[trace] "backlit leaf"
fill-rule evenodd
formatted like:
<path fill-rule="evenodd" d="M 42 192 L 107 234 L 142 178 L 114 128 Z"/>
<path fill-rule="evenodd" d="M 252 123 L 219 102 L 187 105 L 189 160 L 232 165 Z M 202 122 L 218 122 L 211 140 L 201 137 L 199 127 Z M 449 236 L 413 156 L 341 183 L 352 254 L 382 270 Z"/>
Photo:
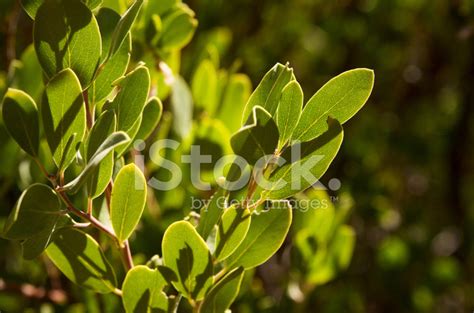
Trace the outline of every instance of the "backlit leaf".
<path fill-rule="evenodd" d="M 250 226 L 246 236 L 243 241 L 234 252 L 226 261 L 228 268 L 244 267 L 246 270 L 257 266 L 267 261 L 279 249 L 287 235 L 292 219 L 292 209 L 288 201 L 280 201 L 272 203 L 268 211 L 262 211 L 258 214 L 252 214 Z"/>
<path fill-rule="evenodd" d="M 53 240 L 46 250 L 47 255 L 66 277 L 78 285 L 91 289 L 99 293 L 111 293 L 116 287 L 116 281 L 114 272 L 112 268 L 98 244 L 93 237 L 79 230 L 72 228 L 63 228 L 55 233 Z"/>
<path fill-rule="evenodd" d="M 9 88 L 3 99 L 2 109 L 3 121 L 8 131 L 13 138 L 20 146 L 24 151 L 33 156 L 38 155 L 39 141 L 39 120 L 37 107 L 33 99 L 23 91 Z"/>
<path fill-rule="evenodd" d="M 60 170 L 64 170 L 73 160 L 76 152 L 78 143 L 81 142 L 86 130 L 86 120 L 84 103 L 79 80 L 74 73 L 69 68 L 59 73 L 50 81 L 46 87 L 41 108 L 43 123 L 47 141 L 53 155 L 54 162 L 58 166 Z"/>
<path fill-rule="evenodd" d="M 148 69 L 143 66 L 139 66 L 133 71 L 126 75 L 119 83 L 120 91 L 111 104 L 111 108 L 115 111 L 117 118 L 117 130 L 128 132 L 140 117 L 142 113 L 147 100 L 150 86 L 150 77 Z"/>
<path fill-rule="evenodd" d="M 123 15 L 117 25 L 113 34 L 109 52 L 110 57 L 114 56 L 119 49 L 125 39 L 131 28 L 138 14 L 143 3 L 143 0 L 136 0 L 130 7 Z"/>
<path fill-rule="evenodd" d="M 101 39 L 98 25 L 96 20 L 89 8 L 80 1 L 60 0 L 51 0 L 43 3 L 39 8 L 35 18 L 34 31 L 34 42 L 39 61 L 46 75 L 50 78 L 61 71 L 66 68 L 71 68 L 76 74 L 84 89 L 89 85 L 99 64 L 101 53 Z"/>
<path fill-rule="evenodd" d="M 244 270 L 241 266 L 229 273 L 210 289 L 209 293 L 206 296 L 201 305 L 199 313 L 219 313 L 226 312 L 234 301 L 238 295 L 243 278 L 244 274 Z"/>
<path fill-rule="evenodd" d="M 306 189 L 315 183 L 326 171 L 338 152 L 343 139 L 343 130 L 340 124 L 336 120 L 328 119 L 329 129 L 324 133 L 315 139 L 308 142 L 297 143 L 286 149 L 281 156 L 287 162 L 282 166 L 277 168 L 271 175 L 269 179 L 271 184 L 265 192 L 265 196 L 274 199 L 284 199 Z"/>
<path fill-rule="evenodd" d="M 146 266 L 140 265 L 128 271 L 122 287 L 123 295 L 122 299 L 125 310 L 128 313 L 147 313 L 151 312 L 158 313 L 164 313 L 168 312 L 168 300 L 165 293 L 161 290 L 167 285 L 166 281 L 158 269 L 151 269 Z"/>
<path fill-rule="evenodd" d="M 276 112 L 283 88 L 293 79 L 293 69 L 279 63 L 277 63 L 271 70 L 267 72 L 259 84 L 250 97 L 245 107 L 242 119 L 242 125 L 246 124 L 248 118 L 251 114 L 254 107 L 259 106 L 263 107 L 272 117 Z"/>
<path fill-rule="evenodd" d="M 235 251 L 239 245 L 244 239 L 249 229 L 251 221 L 251 215 L 248 209 L 238 208 L 234 206 L 230 206 L 224 213 L 221 218 L 216 236 L 215 250 L 214 254 L 217 260 L 221 261 L 225 259 Z"/>
<path fill-rule="evenodd" d="M 374 71 L 367 69 L 355 69 L 343 73 L 333 78 L 329 81 L 319 90 L 314 95 L 305 106 L 298 124 L 292 136 L 292 140 L 304 141 L 308 141 L 315 138 L 324 132 L 327 128 L 326 121 L 329 116 L 339 121 L 340 124 L 344 124 L 348 120 L 360 110 L 370 96 L 374 82 Z"/>
<path fill-rule="evenodd" d="M 126 240 L 134 230 L 140 219 L 144 209 L 146 200 L 146 181 L 144 175 L 135 164 L 129 164 L 122 168 L 115 179 L 112 191 L 110 213 L 110 217 L 112 225 L 118 239 L 122 242 Z"/>
<path fill-rule="evenodd" d="M 253 112 L 250 123 L 242 128 L 231 137 L 231 145 L 235 154 L 244 158 L 249 164 L 254 164 L 261 158 L 267 155 L 271 155 L 274 153 L 278 143 L 278 129 L 270 114 L 266 110 L 259 106 L 255 106 Z"/>
<path fill-rule="evenodd" d="M 303 104 L 303 92 L 298 82 L 295 80 L 287 84 L 283 90 L 278 107 L 277 114 L 276 123 L 277 123 L 280 135 L 279 142 L 280 147 L 284 145 L 288 140 L 291 136 L 299 120 Z"/>
<path fill-rule="evenodd" d="M 210 253 L 206 244 L 196 231 L 194 227 L 187 221 L 179 221 L 170 225 L 165 232 L 162 243 L 162 247 L 164 263 L 169 268 L 174 271 L 177 276 L 178 280 L 172 283 L 176 289 L 186 297 L 196 300 L 202 299 L 212 283 L 213 266 Z"/>
<path fill-rule="evenodd" d="M 41 184 L 33 184 L 24 191 L 17 202 L 13 210 L 10 214 L 4 228 L 3 236 L 8 239 L 21 240 L 33 237 L 45 232 L 52 232 L 60 216 L 61 204 L 56 192 L 48 186 Z"/>

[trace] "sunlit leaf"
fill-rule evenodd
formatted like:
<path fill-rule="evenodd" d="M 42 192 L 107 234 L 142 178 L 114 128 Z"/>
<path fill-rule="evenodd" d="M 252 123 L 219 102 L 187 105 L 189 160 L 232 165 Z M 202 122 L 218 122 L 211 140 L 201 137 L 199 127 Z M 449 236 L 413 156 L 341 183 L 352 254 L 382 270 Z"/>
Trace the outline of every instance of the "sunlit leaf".
<path fill-rule="evenodd" d="M 146 266 L 140 265 L 128 271 L 122 287 L 123 296 L 122 299 L 125 310 L 128 313 L 146 313 L 150 312 L 159 313 L 164 313 L 168 312 L 168 300 L 165 293 L 161 290 L 167 285 L 166 281 L 158 269 L 151 269 Z"/>
<path fill-rule="evenodd" d="M 343 73 L 327 82 L 308 102 L 305 106 L 298 124 L 293 133 L 292 140 L 304 141 L 308 141 L 315 138 L 324 132 L 327 128 L 326 121 L 329 116 L 339 121 L 340 124 L 344 124 L 348 120 L 360 110 L 370 96 L 374 82 L 374 71 L 367 69 L 355 69 Z"/>
<path fill-rule="evenodd" d="M 72 228 L 63 228 L 55 233 L 53 240 L 46 250 L 47 255 L 66 277 L 78 285 L 91 289 L 99 293 L 109 293 L 115 290 L 116 286 L 116 281 L 113 269 L 95 239 L 89 235 L 79 230 Z"/>
<path fill-rule="evenodd" d="M 315 139 L 308 142 L 298 143 L 290 147 L 280 156 L 287 162 L 274 171 L 269 178 L 270 184 L 265 192 L 266 196 L 272 199 L 284 199 L 301 191 L 306 189 L 315 183 L 326 171 L 338 152 L 342 142 L 343 136 L 343 130 L 339 123 L 335 120 L 329 119 L 328 121 L 329 129 L 324 133 Z"/>
<path fill-rule="evenodd" d="M 287 84 L 283 90 L 281 95 L 280 102 L 278 106 L 276 122 L 277 123 L 280 135 L 279 142 L 280 147 L 284 145 L 288 140 L 291 136 L 299 120 L 303 104 L 303 92 L 298 82 L 295 80 Z"/>
<path fill-rule="evenodd" d="M 261 158 L 267 155 L 271 155 L 274 153 L 278 143 L 278 129 L 270 114 L 260 106 L 255 106 L 253 112 L 250 123 L 242 128 L 231 137 L 231 145 L 235 154 L 241 156 L 250 164 L 254 164 Z"/>
<path fill-rule="evenodd" d="M 239 245 L 244 239 L 249 229 L 251 221 L 251 215 L 248 209 L 238 208 L 234 206 L 230 206 L 224 213 L 219 224 L 216 236 L 215 250 L 214 254 L 217 260 L 221 261 L 225 259 L 235 251 Z"/>
<path fill-rule="evenodd" d="M 8 239 L 19 240 L 27 239 L 39 235 L 44 232 L 51 233 L 60 216 L 61 204 L 56 192 L 48 186 L 41 184 L 33 184 L 24 191 L 17 202 L 13 210 L 10 214 L 4 228 L 3 236 Z"/>
<path fill-rule="evenodd" d="M 2 110 L 3 120 L 7 130 L 24 151 L 33 156 L 37 156 L 39 145 L 39 119 L 36 104 L 30 96 L 21 90 L 9 89 L 3 99 Z"/>
<path fill-rule="evenodd" d="M 129 164 L 122 168 L 115 179 L 112 191 L 110 213 L 110 218 L 117 237 L 122 242 L 126 240 L 134 230 L 140 219 L 144 209 L 146 200 L 146 181 L 144 175 L 135 164 Z"/>
<path fill-rule="evenodd" d="M 292 209 L 288 201 L 279 201 L 272 203 L 268 211 L 262 211 L 258 214 L 252 215 L 249 229 L 243 241 L 234 252 L 226 261 L 228 268 L 244 267 L 246 270 L 257 266 L 267 261 L 279 249 L 287 235 L 292 219 Z"/>
<path fill-rule="evenodd" d="M 278 63 L 267 72 L 255 90 L 250 97 L 245 107 L 242 119 L 242 124 L 246 124 L 248 118 L 251 114 L 254 107 L 259 106 L 263 107 L 272 117 L 276 112 L 283 88 L 293 79 L 293 69 Z"/>
<path fill-rule="evenodd" d="M 84 103 L 79 80 L 74 73 L 69 68 L 59 73 L 50 81 L 46 87 L 41 108 L 43 123 L 47 141 L 52 153 L 55 164 L 62 170 L 66 168 L 73 160 L 76 152 L 78 143 L 81 142 L 86 130 L 86 120 Z"/>
<path fill-rule="evenodd" d="M 241 266 L 229 273 L 224 277 L 216 284 L 211 288 L 203 301 L 200 308 L 200 313 L 219 313 L 226 312 L 234 301 L 238 295 L 243 278 L 244 274 L 244 270 Z"/>
<path fill-rule="evenodd" d="M 176 273 L 178 280 L 172 283 L 176 289 L 186 297 L 197 300 L 202 299 L 212 283 L 213 266 L 210 253 L 206 244 L 189 222 L 184 221 L 180 221 L 174 223 L 168 227 L 163 237 L 162 246 L 164 264 Z"/>
<path fill-rule="evenodd" d="M 61 71 L 66 68 L 70 68 L 75 72 L 81 83 L 83 88 L 87 87 L 91 82 L 99 63 L 101 54 L 101 39 L 98 25 L 96 20 L 89 8 L 80 1 L 60 0 L 44 2 L 39 8 L 35 18 L 34 31 L 34 42 L 39 61 L 46 75 L 50 78 Z"/>

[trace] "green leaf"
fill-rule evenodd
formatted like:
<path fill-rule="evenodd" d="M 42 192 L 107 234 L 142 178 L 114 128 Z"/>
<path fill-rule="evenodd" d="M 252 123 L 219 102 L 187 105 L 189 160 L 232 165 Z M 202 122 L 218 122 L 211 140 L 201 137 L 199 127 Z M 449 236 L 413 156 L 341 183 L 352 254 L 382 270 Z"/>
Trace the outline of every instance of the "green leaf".
<path fill-rule="evenodd" d="M 252 120 L 251 124 L 245 126 L 232 136 L 231 143 L 232 148 L 235 154 L 241 156 L 250 164 L 254 164 L 261 158 L 267 155 L 273 155 L 277 146 L 279 136 L 277 127 L 270 114 L 266 110 L 259 106 L 255 106 L 253 109 Z"/>
<path fill-rule="evenodd" d="M 112 225 L 118 239 L 122 242 L 128 239 L 128 238 L 134 230 L 140 219 L 144 209 L 146 201 L 146 180 L 140 169 L 134 164 L 129 164 L 122 168 L 115 179 L 112 191 L 110 213 L 110 217 Z"/>
<path fill-rule="evenodd" d="M 78 143 L 81 142 L 86 130 L 86 119 L 84 103 L 79 80 L 74 73 L 69 68 L 62 71 L 51 80 L 46 87 L 41 108 L 43 123 L 47 141 L 53 156 L 53 160 L 60 170 L 64 170 L 74 159 Z"/>
<path fill-rule="evenodd" d="M 22 248 L 22 252 L 23 258 L 28 260 L 32 260 L 41 255 L 41 254 L 49 245 L 53 237 L 54 232 L 64 227 L 68 227 L 73 223 L 70 217 L 66 215 L 60 215 L 55 223 L 51 229 L 47 229 L 36 235 L 32 237 L 26 239 L 21 243 Z"/>
<path fill-rule="evenodd" d="M 193 226 L 188 221 L 179 221 L 170 225 L 165 232 L 162 243 L 162 248 L 164 264 L 176 273 L 179 281 L 173 282 L 174 287 L 186 297 L 196 300 L 201 300 L 204 296 L 212 283 L 213 266 L 212 265 L 211 255 L 205 242 L 199 235 Z"/>
<path fill-rule="evenodd" d="M 276 253 L 282 244 L 288 232 L 292 218 L 292 209 L 288 201 L 278 201 L 272 203 L 269 211 L 262 211 L 258 214 L 252 215 L 249 229 L 245 238 L 232 255 L 226 261 L 228 268 L 244 267 L 246 270 L 257 266 L 263 263 Z"/>
<path fill-rule="evenodd" d="M 22 240 L 36 236 L 43 232 L 47 232 L 51 233 L 61 214 L 61 203 L 55 191 L 48 186 L 41 184 L 33 184 L 24 191 L 17 202 L 13 210 L 10 214 L 4 228 L 3 236 L 8 239 L 15 240 Z"/>
<path fill-rule="evenodd" d="M 241 266 L 229 273 L 224 277 L 216 284 L 213 287 L 206 296 L 201 305 L 199 312 L 202 313 L 219 313 L 226 312 L 234 301 L 237 298 L 244 275 L 244 270 Z"/>
<path fill-rule="evenodd" d="M 205 241 L 213 231 L 215 225 L 217 225 L 225 209 L 221 207 L 222 205 L 225 189 L 221 188 L 211 197 L 207 205 L 202 207 L 200 213 L 200 220 L 197 229 L 198 232 Z"/>
<path fill-rule="evenodd" d="M 38 10 L 41 5 L 46 0 L 21 0 L 21 3 L 24 9 L 31 18 L 34 19 Z M 91 10 L 93 10 L 99 6 L 102 2 L 102 0 L 82 0 L 83 3 Z"/>
<path fill-rule="evenodd" d="M 117 25 L 113 34 L 109 52 L 109 57 L 112 57 L 119 49 L 125 39 L 130 31 L 133 24 L 138 14 L 143 3 L 143 0 L 136 0 L 124 14 L 121 18 Z"/>
<path fill-rule="evenodd" d="M 115 54 L 105 63 L 103 65 L 92 85 L 89 92 L 91 103 L 98 103 L 105 99 L 110 95 L 114 88 L 113 83 L 115 81 L 124 75 L 127 69 L 130 60 L 131 44 L 131 36 L 129 33 Z M 114 11 L 108 8 L 102 8 L 99 12 L 97 18 L 101 34 L 103 47 L 103 51 L 108 51 L 110 47 L 113 32 L 117 24 L 120 19 L 120 15 Z M 102 57 L 102 62 L 108 56 L 103 54 Z"/>
<path fill-rule="evenodd" d="M 339 121 L 339 123 L 343 124 L 359 111 L 366 102 L 370 95 L 374 84 L 374 71 L 367 69 L 354 69 L 343 73 L 335 77 L 325 84 L 308 102 L 305 106 L 298 124 L 293 133 L 292 140 L 304 141 L 308 141 L 315 138 L 324 132 L 326 128 L 326 121 L 329 116 Z"/>
<path fill-rule="evenodd" d="M 311 253 L 307 253 L 305 261 L 306 261 L 307 272 L 306 279 L 309 283 L 320 285 L 324 284 L 335 278 L 337 274 L 344 270 L 349 266 L 355 244 L 355 234 L 353 229 L 349 226 L 343 225 L 336 230 L 330 242 L 326 243 L 318 243 L 318 248 Z M 308 245 L 308 237 L 311 242 L 311 236 L 306 231 L 298 234 L 295 243 L 300 249 Z M 309 250 L 307 246 L 305 250 Z"/>
<path fill-rule="evenodd" d="M 112 153 L 115 148 L 124 144 L 130 141 L 130 139 L 126 133 L 122 132 L 114 132 L 106 138 L 103 142 L 97 149 L 88 162 L 81 173 L 73 180 L 67 184 L 62 187 L 62 190 L 68 191 L 71 193 L 76 193 L 82 185 L 86 182 L 90 175 L 94 173 L 105 158 Z M 106 186 L 108 182 L 107 176 L 109 180 L 112 174 L 111 172 L 109 177 L 109 171 L 103 175 L 105 176 L 100 183 L 101 187 L 105 189 L 104 185 Z M 113 162 L 112 164 L 112 171 L 113 169 Z M 110 169 L 105 169 L 108 171 Z"/>
<path fill-rule="evenodd" d="M 37 107 L 33 99 L 27 94 L 20 90 L 12 89 L 9 88 L 3 99 L 2 110 L 3 120 L 6 128 L 15 141 L 18 143 L 23 150 L 34 157 L 38 155 L 39 141 L 39 120 Z"/>
<path fill-rule="evenodd" d="M 87 5 L 87 7 L 91 10 L 93 10 L 100 6 L 102 4 L 102 0 L 82 0 L 83 3 Z"/>
<path fill-rule="evenodd" d="M 191 130 L 192 121 L 193 101 L 191 93 L 187 84 L 181 77 L 176 77 L 172 85 L 171 103 L 171 107 L 173 115 L 173 129 L 177 135 L 181 138 L 186 138 Z"/>
<path fill-rule="evenodd" d="M 46 250 L 47 255 L 66 277 L 75 283 L 83 287 L 89 288 L 99 293 L 109 293 L 115 290 L 116 286 L 116 278 L 112 267 L 109 263 L 97 242 L 89 235 L 79 230 L 72 228 L 63 228 L 55 233 L 53 240 Z"/>
<path fill-rule="evenodd" d="M 28 94 L 36 101 L 40 100 L 44 88 L 43 77 L 42 69 L 35 52 L 33 44 L 30 44 L 24 51 L 21 56 L 20 61 L 15 69 L 14 75 L 14 79 L 11 85 L 13 87 L 21 90 Z"/>
<path fill-rule="evenodd" d="M 94 156 L 101 146 L 115 130 L 116 126 L 116 119 L 115 114 L 111 111 L 105 111 L 94 124 L 89 134 L 88 140 L 85 145 L 85 159 L 87 164 L 90 164 Z M 87 187 L 87 193 L 91 198 L 95 198 L 104 192 L 105 189 L 110 181 L 113 173 L 114 161 L 114 156 L 113 152 L 109 152 L 100 163 L 96 169 L 91 174 L 88 180 Z"/>
<path fill-rule="evenodd" d="M 219 262 L 225 259 L 235 251 L 239 245 L 244 239 L 249 229 L 251 221 L 251 215 L 249 210 L 232 206 L 231 205 L 224 213 L 219 224 L 216 239 L 216 248 L 214 254 L 216 258 Z"/>
<path fill-rule="evenodd" d="M 199 65 L 195 72 L 193 76 L 191 85 L 192 89 L 193 98 L 197 107 L 205 110 L 208 114 L 212 116 L 216 110 L 218 93 L 217 87 L 218 81 L 217 71 L 213 63 L 209 60 L 203 60 Z"/>
<path fill-rule="evenodd" d="M 163 109 L 161 101 L 156 97 L 152 97 L 146 105 L 143 112 L 142 116 L 142 120 L 139 131 L 135 137 L 136 139 L 140 139 L 145 140 L 152 134 L 161 118 L 162 113 Z"/>
<path fill-rule="evenodd" d="M 284 65 L 277 63 L 271 70 L 267 72 L 260 83 L 250 97 L 245 107 L 243 116 L 242 117 L 242 124 L 245 124 L 252 111 L 255 106 L 262 106 L 272 117 L 276 112 L 283 88 L 293 79 L 293 69 L 288 67 L 288 65 Z"/>
<path fill-rule="evenodd" d="M 40 7 L 37 12 L 34 26 L 34 43 L 38 58 L 47 77 L 51 78 L 56 74 L 66 68 L 71 68 L 76 74 L 84 89 L 89 85 L 94 76 L 100 60 L 101 52 L 101 39 L 98 25 L 96 20 L 89 8 L 79 1 L 61 0 L 45 1 Z"/>
<path fill-rule="evenodd" d="M 189 43 L 193 36 L 198 24 L 197 20 L 194 17 L 194 12 L 188 8 L 185 4 L 181 3 L 177 5 L 177 9 L 172 13 L 163 17 L 162 24 L 162 33 L 160 37 L 159 44 L 160 48 L 168 50 L 176 49 L 180 49 Z"/>
<path fill-rule="evenodd" d="M 44 1 L 45 0 L 21 0 L 21 4 L 23 8 L 29 16 L 33 19 L 34 19 L 38 10 L 38 9 Z"/>
<path fill-rule="evenodd" d="M 128 271 L 122 287 L 123 295 L 122 299 L 125 310 L 128 313 L 137 313 L 160 312 L 164 313 L 168 312 L 168 300 L 165 293 L 161 290 L 167 285 L 166 281 L 158 269 L 151 269 L 146 266 L 140 265 Z"/>
<path fill-rule="evenodd" d="M 133 71 L 126 75 L 118 84 L 120 88 L 120 91 L 113 101 L 110 107 L 116 112 L 118 126 L 116 130 L 121 130 L 127 132 L 132 128 L 141 115 L 147 100 L 150 87 L 150 77 L 148 69 L 143 66 L 139 66 Z"/>
<path fill-rule="evenodd" d="M 252 88 L 250 79 L 245 74 L 234 74 L 230 76 L 228 84 L 226 85 L 222 104 L 219 110 L 218 117 L 221 121 L 222 120 L 231 133 L 235 132 L 240 128 L 241 124 L 240 120 L 235 116 L 242 116 L 245 105 L 249 98 Z"/>
<path fill-rule="evenodd" d="M 276 121 L 279 130 L 280 136 L 279 142 L 281 147 L 289 140 L 299 120 L 303 104 L 303 92 L 298 82 L 295 80 L 287 84 L 283 90 L 277 112 L 277 116 Z"/>
<path fill-rule="evenodd" d="M 329 118 L 327 122 L 329 126 L 327 131 L 315 139 L 308 142 L 297 143 L 287 149 L 281 156 L 287 163 L 275 170 L 271 175 L 269 179 L 271 184 L 265 192 L 265 196 L 271 199 L 284 199 L 306 189 L 315 183 L 326 171 L 339 151 L 343 138 L 343 130 L 338 121 Z M 299 151 L 301 157 L 294 161 L 297 154 L 295 151 Z"/>
<path fill-rule="evenodd" d="M 122 157 L 125 152 L 127 152 L 134 141 L 139 130 L 141 125 L 142 118 L 142 114 L 133 125 L 131 129 L 126 132 L 131 139 L 132 139 L 128 145 L 124 145 L 116 149 L 116 158 L 121 157 Z"/>

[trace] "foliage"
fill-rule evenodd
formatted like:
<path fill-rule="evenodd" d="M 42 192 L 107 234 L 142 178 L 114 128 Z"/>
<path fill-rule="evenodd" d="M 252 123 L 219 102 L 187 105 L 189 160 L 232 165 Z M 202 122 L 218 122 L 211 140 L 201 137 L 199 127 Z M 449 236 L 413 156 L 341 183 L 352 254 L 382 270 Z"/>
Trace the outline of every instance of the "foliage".
<path fill-rule="evenodd" d="M 331 280 L 350 263 L 355 240 L 353 228 L 345 224 L 347 209 L 336 209 L 324 192 L 316 192 L 310 188 L 322 177 L 336 156 L 342 143 L 343 125 L 366 103 L 374 84 L 374 71 L 363 68 L 347 71 L 331 79 L 304 104 L 304 94 L 290 65 L 276 63 L 263 77 L 252 93 L 248 76 L 220 68 L 219 54 L 211 48 L 197 65 L 189 85 L 180 74 L 181 50 L 191 41 L 197 26 L 194 11 L 179 1 L 134 1 L 128 8 L 125 1 L 25 0 L 21 4 L 33 21 L 33 46 L 24 51 L 22 70 L 14 71 L 2 104 L 2 126 L 11 136 L 5 136 L 5 149 L 27 165 L 20 175 L 9 173 L 25 187 L 4 225 L 3 238 L 22 242 L 24 259 L 39 257 L 56 267 L 74 284 L 86 289 L 77 292 L 87 298 L 88 290 L 100 295 L 110 311 L 143 312 L 225 312 L 239 296 L 240 289 L 247 287 L 256 267 L 272 260 L 287 240 L 295 243 L 294 257 L 304 261 L 305 266 L 294 270 L 294 283 L 311 289 Z M 193 168 L 193 154 L 196 148 L 211 159 L 201 173 Z M 154 248 L 151 252 L 133 244 L 146 230 L 158 235 L 147 239 Z M 318 200 L 326 205 L 301 213 L 300 199 Z M 37 77 L 41 83 L 37 93 L 22 76 Z M 189 203 L 198 197 L 211 199 L 196 209 Z M 227 167 L 218 161 L 233 152 Z M 239 177 L 250 178 L 242 186 Z M 160 147 L 165 138 L 170 146 Z M 239 160 L 247 164 L 240 168 Z"/>

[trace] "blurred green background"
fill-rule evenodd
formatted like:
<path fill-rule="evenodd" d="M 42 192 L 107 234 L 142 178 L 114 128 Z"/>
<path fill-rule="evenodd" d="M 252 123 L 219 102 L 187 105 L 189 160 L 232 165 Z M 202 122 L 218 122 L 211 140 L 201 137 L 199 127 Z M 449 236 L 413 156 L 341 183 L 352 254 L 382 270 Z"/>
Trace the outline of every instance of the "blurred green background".
<path fill-rule="evenodd" d="M 277 62 L 289 62 L 305 92 L 306 100 L 332 76 L 357 66 L 375 69 L 376 80 L 373 94 L 362 111 L 345 126 L 345 139 L 340 153 L 321 181 L 325 185 L 332 177 L 341 180 L 341 189 L 331 193 L 337 201 L 350 194 L 353 204 L 348 223 L 355 229 L 357 241 L 350 266 L 330 282 L 312 290 L 301 304 L 285 277 L 285 265 L 270 264 L 257 270 L 258 280 L 238 300 L 235 306 L 236 312 L 468 312 L 474 309 L 474 15 L 474 1 L 470 0 L 278 0 L 194 0 L 185 2 L 196 12 L 199 25 L 193 42 L 183 50 L 181 74 L 186 78 L 191 78 L 204 44 L 212 40 L 218 42 L 223 67 L 238 67 L 240 72 L 249 74 L 254 87 L 267 70 Z M 16 15 L 14 1 L 2 0 L 0 4 L 1 35 L 0 40 L 0 71 L 6 77 L 12 58 L 10 47 L 16 47 L 18 55 L 31 40 L 31 23 L 24 14 Z M 27 262 L 21 264 L 10 243 L 0 238 L 0 278 L 41 284 L 42 280 L 35 278 L 43 268 Z M 2 155 L 0 174 L 0 214 L 5 217 L 21 191 L 11 186 L 6 173 L 13 170 L 6 155 Z M 20 24 L 15 35 L 9 34 L 9 23 L 15 23 L 17 17 Z M 30 307 L 39 307 L 39 302 L 32 301 Z M 0 280 L 0 295 L 5 294 Z"/>

